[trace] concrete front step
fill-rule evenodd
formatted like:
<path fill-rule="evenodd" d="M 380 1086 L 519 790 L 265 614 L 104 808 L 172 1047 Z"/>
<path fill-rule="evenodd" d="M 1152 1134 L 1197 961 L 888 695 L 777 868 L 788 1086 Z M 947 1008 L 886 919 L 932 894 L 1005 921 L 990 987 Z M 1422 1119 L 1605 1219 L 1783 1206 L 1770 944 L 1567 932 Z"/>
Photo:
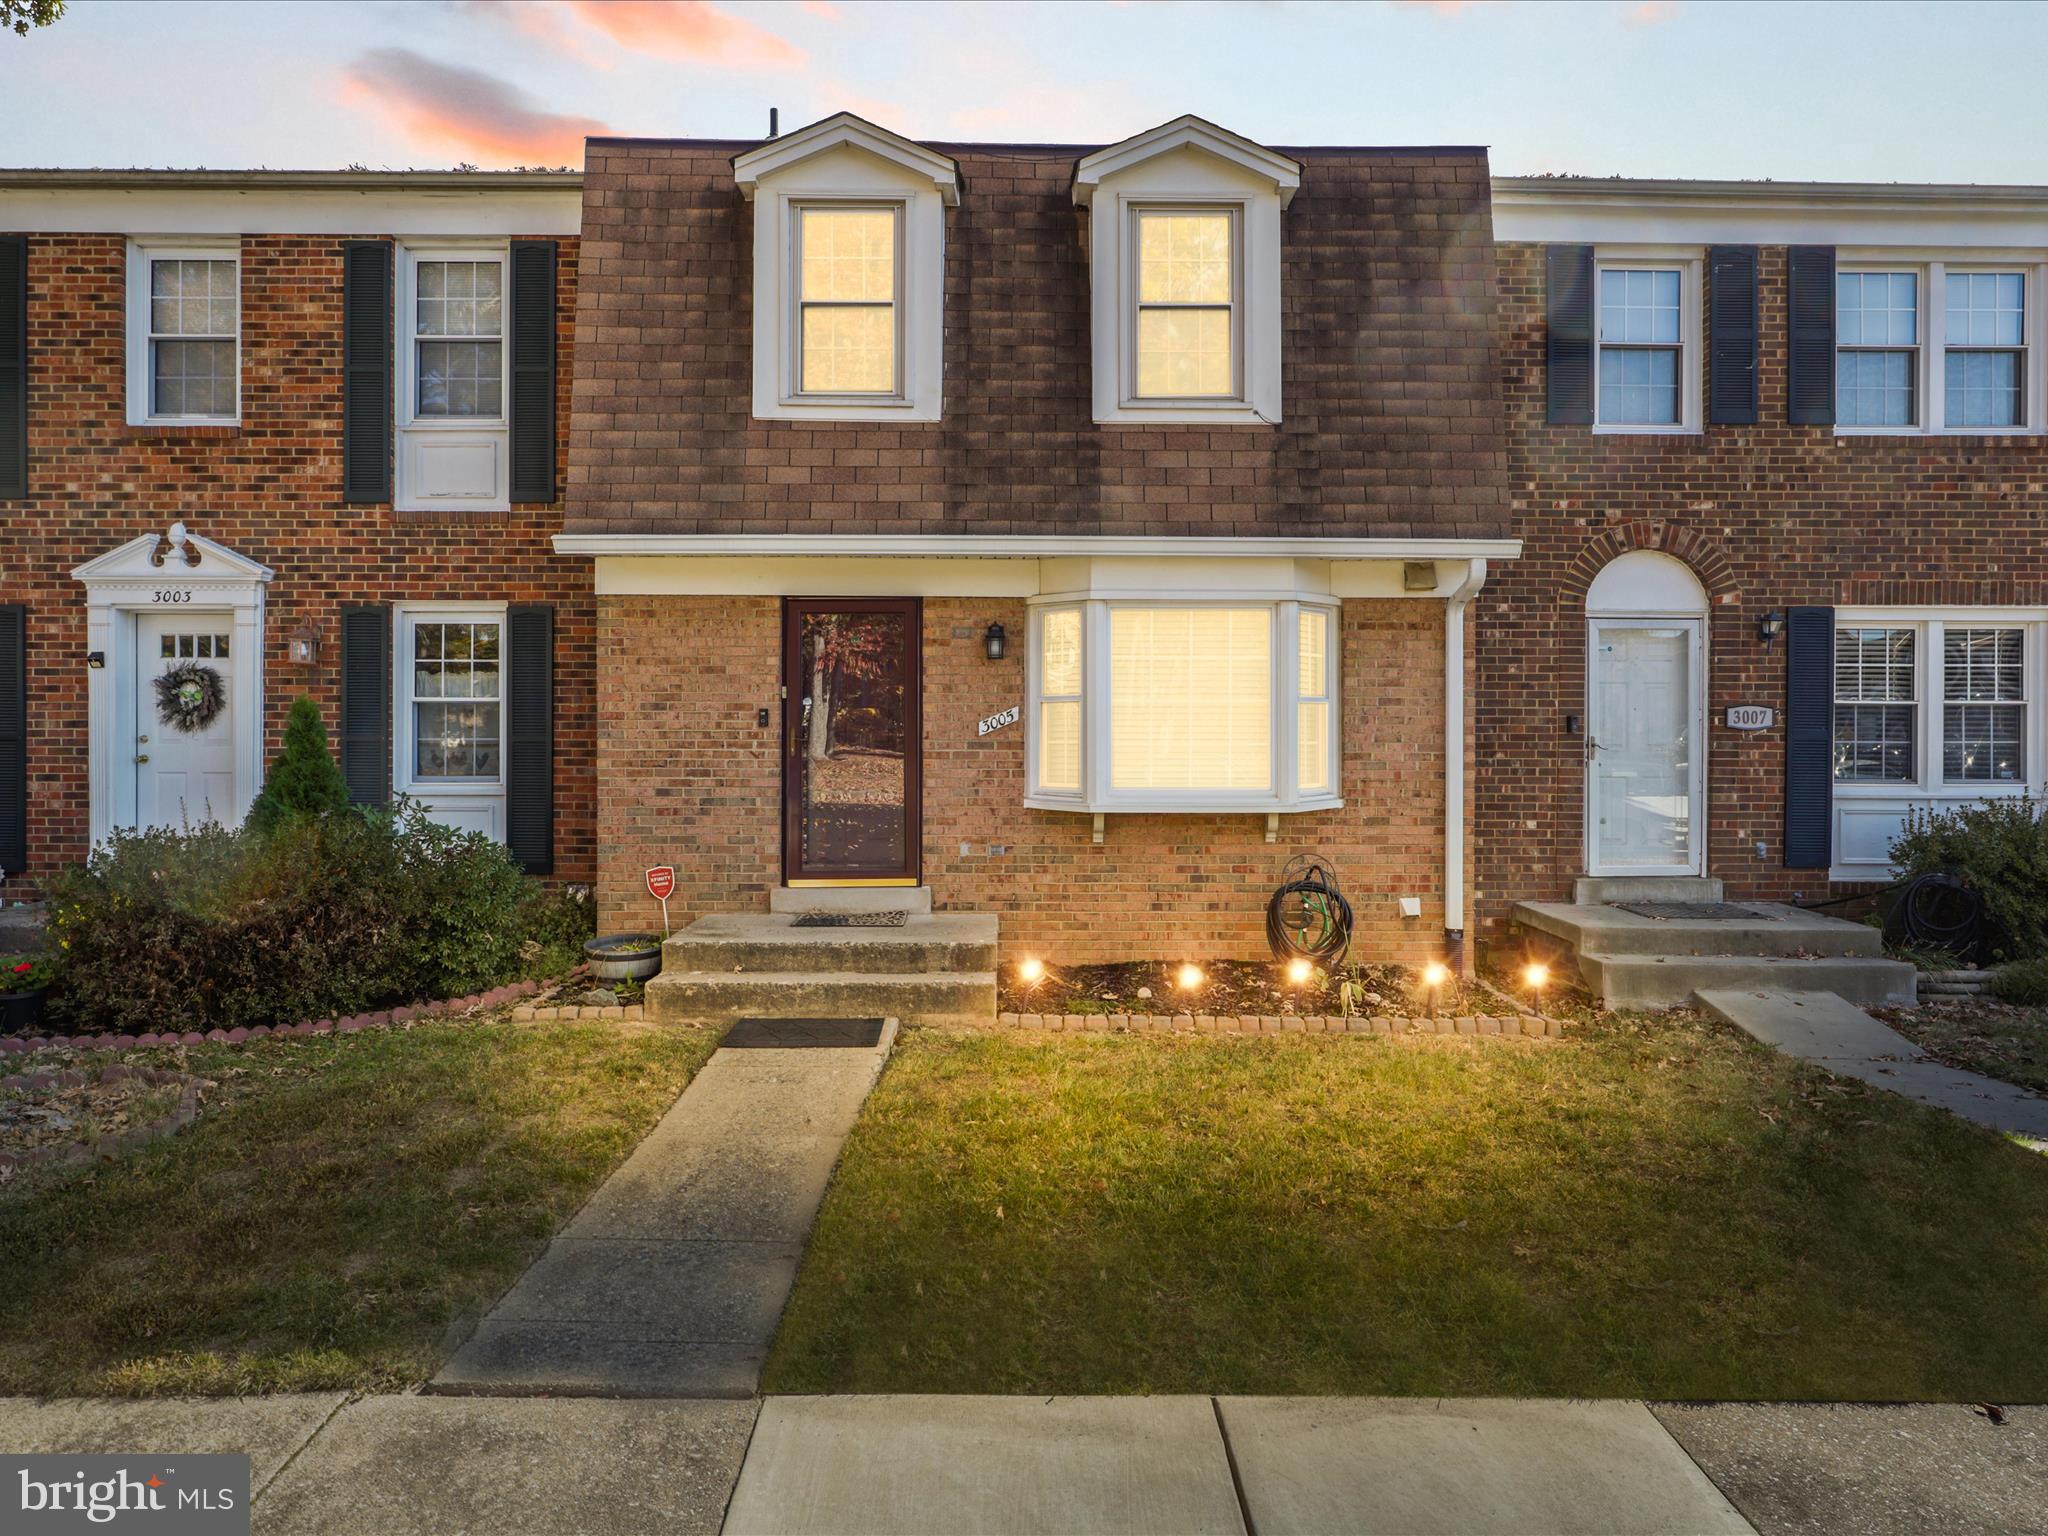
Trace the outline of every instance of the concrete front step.
<path fill-rule="evenodd" d="M 1912 965 L 1879 957 L 1843 956 L 1808 958 L 1730 955 L 1670 956 L 1581 952 L 1576 959 L 1585 983 L 1610 1008 L 1660 1009 L 1690 1004 L 1697 992 L 1730 989 L 1790 992 L 1831 992 L 1857 1005 L 1916 1003 L 1916 973 Z"/>
<path fill-rule="evenodd" d="M 794 887 L 782 886 L 769 891 L 769 910 L 772 914 L 791 915 L 815 911 L 841 913 L 864 913 L 903 911 L 913 914 L 929 914 L 932 910 L 932 896 L 929 886 L 840 886 Z"/>
<path fill-rule="evenodd" d="M 1758 921 L 1650 918 L 1615 906 L 1535 902 L 1518 904 L 1514 919 L 1525 927 L 1564 941 L 1576 950 L 1618 955 L 1714 956 L 1881 956 L 1883 935 L 1875 928 L 1780 904 L 1759 902 L 1739 903 L 1757 914 Z"/>
<path fill-rule="evenodd" d="M 903 927 L 796 927 L 790 914 L 713 914 L 702 917 L 664 943 L 664 972 L 804 972 L 822 970 L 890 975 L 993 971 L 997 964 L 998 918 L 987 914 L 947 913 L 910 917 Z"/>
<path fill-rule="evenodd" d="M 1618 901 L 1651 902 L 1718 902 L 1724 899 L 1724 884 L 1718 877 L 1638 876 L 1580 877 L 1574 884 L 1574 901 L 1581 904 L 1595 904 Z"/>
<path fill-rule="evenodd" d="M 646 983 L 644 1005 L 647 1018 L 664 1023 L 730 1020 L 747 1017 L 775 1018 L 896 1017 L 906 1024 L 988 1025 L 995 1017 L 997 984 L 994 970 L 892 974 L 853 970 L 725 971 L 667 969 Z"/>

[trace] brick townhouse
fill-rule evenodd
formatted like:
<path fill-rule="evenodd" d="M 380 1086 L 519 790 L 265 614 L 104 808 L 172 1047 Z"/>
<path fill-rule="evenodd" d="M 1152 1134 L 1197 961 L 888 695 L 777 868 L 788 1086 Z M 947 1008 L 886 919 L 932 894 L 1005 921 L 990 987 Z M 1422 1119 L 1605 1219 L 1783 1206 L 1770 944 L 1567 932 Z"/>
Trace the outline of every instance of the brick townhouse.
<path fill-rule="evenodd" d="M 557 549 L 590 560 L 595 589 L 597 891 L 604 925 L 647 925 L 644 867 L 672 863 L 683 877 L 674 917 L 806 907 L 882 886 L 884 902 L 1000 916 L 1003 951 L 1060 960 L 1264 954 L 1263 906 L 1290 854 L 1329 854 L 1356 909 L 1360 955 L 1420 962 L 1459 942 L 1466 924 L 1466 624 L 1492 564 L 1512 557 L 1485 152 L 1466 148 L 1269 148 L 1189 117 L 1107 147 L 916 143 L 844 114 L 768 142 L 596 139 L 588 143 L 567 512 Z"/>
<path fill-rule="evenodd" d="M 2048 642 L 2048 400 L 2043 282 L 2048 276 L 2048 188 L 1624 181 L 1497 179 L 1492 193 L 1513 531 L 1523 546 L 1475 602 L 1477 903 L 1487 936 L 1500 938 L 1516 900 L 1565 898 L 1578 876 L 1719 881 L 1731 897 L 1818 900 L 1888 879 L 1887 847 L 1911 807 L 2041 792 L 2048 769 L 2043 642 Z"/>
<path fill-rule="evenodd" d="M 588 880 L 594 870 L 594 619 L 587 563 L 552 552 L 566 467 L 580 201 L 578 177 L 534 174 L 0 172 L 0 864 L 7 898 L 25 897 L 114 828 L 239 820 L 258 788 L 296 697 L 319 700 L 358 799 L 412 795 L 444 820 L 504 839 L 529 869 Z M 199 709 L 166 713 L 156 680 L 176 669 Z"/>

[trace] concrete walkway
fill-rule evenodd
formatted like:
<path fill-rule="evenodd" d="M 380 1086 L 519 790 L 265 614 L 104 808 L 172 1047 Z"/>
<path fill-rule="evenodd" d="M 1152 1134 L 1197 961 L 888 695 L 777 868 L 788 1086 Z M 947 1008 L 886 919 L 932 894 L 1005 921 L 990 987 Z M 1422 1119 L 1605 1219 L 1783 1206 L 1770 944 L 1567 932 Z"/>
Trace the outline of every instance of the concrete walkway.
<path fill-rule="evenodd" d="M 804 1242 L 848 1133 L 895 1037 L 893 1020 L 860 1045 L 818 1040 L 813 1026 L 794 1035 L 737 1024 L 661 1121 L 505 1295 L 429 1385 L 428 1392 L 673 1397 L 749 1397 L 756 1390 L 766 1351 L 794 1280 Z"/>
<path fill-rule="evenodd" d="M 1842 1076 L 1854 1078 L 1998 1130 L 2036 1141 L 2048 1140 L 2048 1099 L 2006 1082 L 1936 1063 L 1906 1038 L 1840 997 L 1826 992 L 1741 991 L 1732 989 L 1701 991 L 1697 998 L 1708 1012 L 1766 1044 Z"/>
<path fill-rule="evenodd" d="M 2010 1408 L 2000 1425 L 1962 1405 L 1711 1404 L 1415 1399 L 852 1397 L 709 1401 L 383 1396 L 348 1402 L 323 1394 L 260 1399 L 0 1401 L 0 1452 L 245 1452 L 252 1455 L 257 1536 L 405 1536 L 804 1532 L 979 1533 L 1472 1533 L 1762 1533 L 1767 1536 L 1910 1536 L 1926 1532 L 2039 1533 L 2048 1523 L 2048 1408 Z"/>

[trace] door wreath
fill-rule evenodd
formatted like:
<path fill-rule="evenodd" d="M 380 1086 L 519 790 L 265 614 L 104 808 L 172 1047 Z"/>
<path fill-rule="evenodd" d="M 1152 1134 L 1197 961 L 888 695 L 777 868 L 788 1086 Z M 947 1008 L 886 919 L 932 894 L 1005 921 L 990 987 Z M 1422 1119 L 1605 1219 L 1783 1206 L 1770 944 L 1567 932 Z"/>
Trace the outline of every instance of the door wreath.
<path fill-rule="evenodd" d="M 212 667 L 187 661 L 170 668 L 156 677 L 155 686 L 159 718 L 163 724 L 185 733 L 203 729 L 219 716 L 225 701 L 225 687 L 220 673 Z"/>

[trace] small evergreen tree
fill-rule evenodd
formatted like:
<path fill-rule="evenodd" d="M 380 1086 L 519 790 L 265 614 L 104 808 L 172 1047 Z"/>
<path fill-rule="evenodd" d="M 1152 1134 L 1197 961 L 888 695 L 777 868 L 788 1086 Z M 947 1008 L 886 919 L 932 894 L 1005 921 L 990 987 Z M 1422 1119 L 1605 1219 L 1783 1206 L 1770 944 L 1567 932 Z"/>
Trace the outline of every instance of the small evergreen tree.
<path fill-rule="evenodd" d="M 329 749 L 327 734 L 319 707 L 309 696 L 301 696 L 291 708 L 281 753 L 272 765 L 265 786 L 250 808 L 248 826 L 265 834 L 290 817 L 315 817 L 346 809 L 350 802 L 345 781 Z"/>

